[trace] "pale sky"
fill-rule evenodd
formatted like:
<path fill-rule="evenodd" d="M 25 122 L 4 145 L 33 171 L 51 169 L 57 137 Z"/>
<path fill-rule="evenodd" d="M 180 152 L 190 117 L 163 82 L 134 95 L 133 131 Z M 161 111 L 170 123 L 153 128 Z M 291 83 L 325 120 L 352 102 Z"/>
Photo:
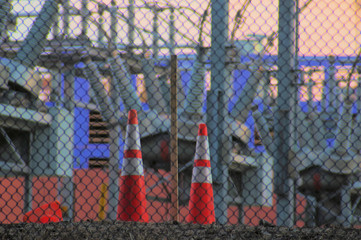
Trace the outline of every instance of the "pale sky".
<path fill-rule="evenodd" d="M 315 0 L 301 13 L 299 19 L 300 23 L 299 38 L 300 55 L 315 55 L 320 56 L 331 55 L 355 55 L 361 39 L 359 31 L 361 27 L 360 18 L 361 18 L 360 1 L 350 0 Z M 151 5 L 155 4 L 163 9 L 170 5 L 178 8 L 175 12 L 176 19 L 175 24 L 177 31 L 175 38 L 178 45 L 183 45 L 198 41 L 198 27 L 200 20 L 200 16 L 207 7 L 209 1 L 189 0 L 160 0 L 155 2 L 147 0 L 135 0 L 136 10 L 136 17 L 135 24 L 140 30 L 148 45 L 152 44 L 152 35 L 143 30 L 152 31 L 153 11 L 144 8 L 146 4 Z M 252 34 L 261 35 L 270 35 L 273 31 L 277 31 L 278 7 L 278 1 L 268 0 L 252 0 L 244 15 L 245 22 L 241 29 L 237 31 L 235 36 L 236 40 L 241 40 Z M 119 13 L 117 29 L 119 43 L 128 44 L 127 34 L 128 30 L 126 22 L 120 16 L 127 17 L 128 13 L 127 9 L 128 1 L 117 0 L 117 4 Z M 20 0 L 13 4 L 15 12 L 23 12 L 40 11 L 42 0 Z M 169 19 L 170 13 L 169 9 L 164 9 L 159 15 L 159 33 L 166 42 L 169 40 Z M 12 34 L 12 38 L 19 39 L 26 35 L 32 23 L 32 19 L 24 18 L 18 20 L 18 30 Z M 242 8 L 244 0 L 229 0 L 229 33 L 233 27 L 235 14 Z M 70 35 L 74 37 L 80 33 L 80 17 L 73 15 L 70 27 Z M 208 16 L 204 28 L 203 40 L 205 45 L 210 45 L 210 16 Z M 97 32 L 95 22 L 89 22 L 88 35 L 93 40 L 97 40 Z M 89 0 L 88 7 L 93 12 L 92 17 L 96 22 L 99 18 L 97 11 L 97 5 Z M 71 0 L 71 5 L 76 9 L 81 9 L 81 0 Z M 109 30 L 110 16 L 106 12 L 104 27 Z M 138 33 L 136 33 L 136 44 L 142 43 Z M 103 3 L 110 6 L 110 0 L 102 0 Z M 301 7 L 307 0 L 300 0 Z M 272 48 L 270 53 L 276 53 L 276 49 Z M 60 27 L 63 25 L 60 20 Z"/>

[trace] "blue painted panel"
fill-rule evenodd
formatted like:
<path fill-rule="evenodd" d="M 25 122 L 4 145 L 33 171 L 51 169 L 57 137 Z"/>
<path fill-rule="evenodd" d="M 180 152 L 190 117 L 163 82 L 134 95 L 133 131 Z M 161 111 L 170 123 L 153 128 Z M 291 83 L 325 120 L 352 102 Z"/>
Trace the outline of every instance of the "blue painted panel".
<path fill-rule="evenodd" d="M 87 103 L 91 100 L 90 99 L 88 92 L 90 88 L 90 84 L 89 83 L 86 79 L 80 78 L 75 78 L 74 86 L 75 90 L 75 97 L 74 95 L 75 100 L 81 101 L 85 103 Z"/>
<path fill-rule="evenodd" d="M 190 71 L 182 71 L 180 72 L 182 87 L 183 85 L 183 90 L 186 96 L 188 94 L 188 90 L 190 81 L 191 80 L 192 72 Z"/>
<path fill-rule="evenodd" d="M 256 148 L 255 147 L 254 141 L 255 137 L 255 124 L 252 114 L 252 112 L 250 111 L 246 121 L 245 124 L 249 129 L 250 131 L 250 138 L 248 143 L 248 147 L 252 149 Z"/>
<path fill-rule="evenodd" d="M 75 108 L 74 111 L 75 118 L 74 129 L 75 129 L 74 136 L 74 143 L 76 146 L 81 145 L 79 146 L 88 144 L 89 140 L 89 110 L 88 110 L 81 108 Z"/>
<path fill-rule="evenodd" d="M 230 102 L 229 103 L 228 108 L 229 106 L 229 111 L 233 111 L 232 110 L 240 95 L 242 91 L 247 80 L 250 76 L 251 75 L 249 71 L 243 71 L 238 70 L 234 71 L 234 81 L 233 85 L 234 91 L 234 95 Z"/>

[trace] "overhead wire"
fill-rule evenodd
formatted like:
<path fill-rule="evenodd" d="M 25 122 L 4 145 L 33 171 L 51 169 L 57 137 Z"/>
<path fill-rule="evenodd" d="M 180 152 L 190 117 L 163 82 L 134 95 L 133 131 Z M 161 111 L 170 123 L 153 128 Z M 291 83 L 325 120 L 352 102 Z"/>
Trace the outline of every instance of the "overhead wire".
<path fill-rule="evenodd" d="M 202 40 L 203 30 L 204 24 L 206 20 L 207 15 L 208 17 L 208 13 L 210 6 L 210 0 L 209 2 L 206 9 L 205 10 L 201 17 L 201 19 L 199 23 L 198 30 L 199 28 L 199 32 L 198 43 L 201 48 L 203 44 L 202 45 Z"/>
<path fill-rule="evenodd" d="M 359 61 L 359 59 L 361 55 L 361 48 L 360 46 L 358 53 L 354 62 L 353 62 L 351 70 L 348 75 L 346 83 L 347 83 L 346 90 L 347 96 L 351 95 L 350 94 L 349 90 L 350 86 L 351 78 L 355 70 L 356 66 Z"/>
<path fill-rule="evenodd" d="M 244 18 L 244 14 L 249 6 L 250 6 L 251 0 L 246 0 L 243 5 L 242 8 L 237 11 L 234 21 L 235 21 L 235 25 L 233 27 L 231 34 L 231 40 L 230 38 L 231 43 L 233 43 L 235 38 L 235 35 L 238 29 L 240 29 L 245 21 Z"/>
<path fill-rule="evenodd" d="M 273 31 L 269 37 L 267 39 L 267 44 L 264 49 L 265 52 L 268 52 L 270 47 L 274 46 L 273 45 L 274 40 L 278 37 L 278 32 L 274 31 Z M 298 13 L 299 14 L 303 12 L 309 5 L 313 0 L 308 0 L 303 6 L 299 8 Z"/>

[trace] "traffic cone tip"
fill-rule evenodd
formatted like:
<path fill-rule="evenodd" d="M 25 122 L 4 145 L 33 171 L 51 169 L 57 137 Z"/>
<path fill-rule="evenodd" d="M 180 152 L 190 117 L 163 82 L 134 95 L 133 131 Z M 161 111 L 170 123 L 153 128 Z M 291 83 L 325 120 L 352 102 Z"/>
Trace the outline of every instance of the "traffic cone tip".
<path fill-rule="evenodd" d="M 202 123 L 200 125 L 199 123 L 199 128 L 198 135 L 201 136 L 208 136 L 207 129 L 207 128 L 206 124 Z"/>
<path fill-rule="evenodd" d="M 128 124 L 138 124 L 137 111 L 135 109 L 131 109 L 128 113 Z"/>

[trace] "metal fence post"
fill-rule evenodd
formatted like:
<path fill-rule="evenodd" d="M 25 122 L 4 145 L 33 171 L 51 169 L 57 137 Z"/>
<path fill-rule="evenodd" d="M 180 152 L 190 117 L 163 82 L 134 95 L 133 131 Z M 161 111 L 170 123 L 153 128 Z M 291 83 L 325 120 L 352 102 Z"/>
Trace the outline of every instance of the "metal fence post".
<path fill-rule="evenodd" d="M 211 89 L 209 95 L 207 106 L 207 123 L 209 130 L 209 138 L 211 159 L 213 182 L 216 221 L 220 224 L 227 224 L 227 204 L 225 201 L 227 193 L 228 169 L 223 158 L 222 148 L 224 148 L 221 140 L 225 138 L 223 129 L 225 124 L 225 120 L 227 105 L 223 94 L 225 91 L 224 80 L 226 77 L 226 46 L 228 31 L 228 1 L 224 0 L 211 0 L 212 11 L 212 25 L 211 48 Z"/>
<path fill-rule="evenodd" d="M 290 100 L 294 94 L 293 92 L 295 87 L 293 82 L 295 77 L 294 66 L 296 54 L 295 43 L 296 39 L 295 38 L 295 14 L 296 2 L 292 0 L 279 1 L 279 23 L 278 60 L 277 58 L 278 71 L 277 75 L 278 81 L 278 86 L 277 109 L 275 113 L 275 129 L 274 138 L 275 150 L 273 154 L 275 160 L 274 169 L 274 176 L 275 192 L 277 195 L 277 225 L 290 227 L 293 226 L 293 209 L 291 205 L 293 201 L 292 186 L 292 181 L 289 177 L 288 168 L 289 162 L 288 155 L 290 148 L 290 123 L 291 125 L 290 115 L 291 105 Z"/>

